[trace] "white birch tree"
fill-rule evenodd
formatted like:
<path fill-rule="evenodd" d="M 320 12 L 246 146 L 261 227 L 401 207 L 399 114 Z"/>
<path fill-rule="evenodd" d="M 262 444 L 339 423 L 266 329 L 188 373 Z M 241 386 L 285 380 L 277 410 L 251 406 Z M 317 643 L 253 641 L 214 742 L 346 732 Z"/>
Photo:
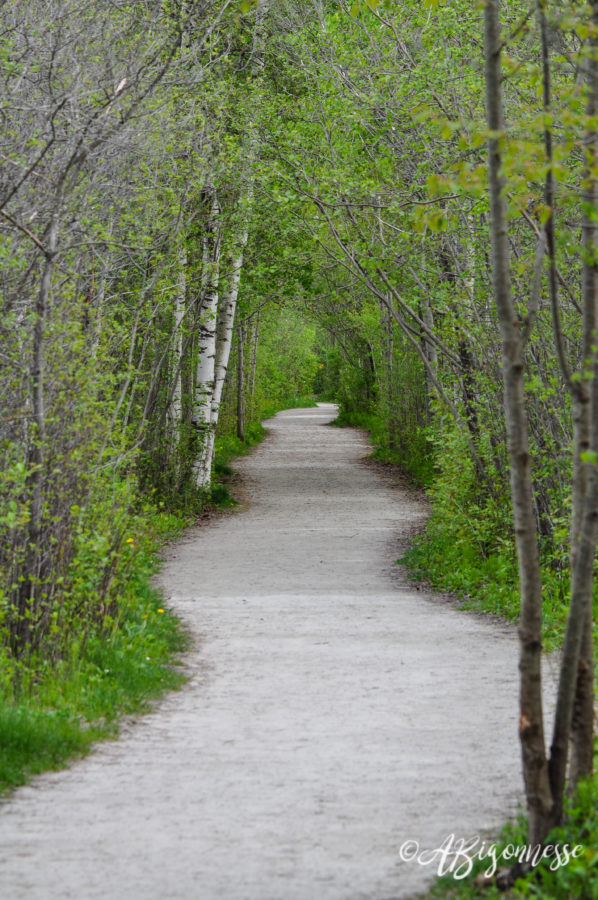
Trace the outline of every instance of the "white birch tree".
<path fill-rule="evenodd" d="M 193 465 L 197 487 L 207 489 L 210 483 L 216 433 L 223 390 L 229 362 L 245 251 L 249 235 L 250 219 L 254 196 L 255 166 L 259 150 L 259 140 L 255 121 L 250 121 L 242 148 L 242 162 L 238 206 L 233 217 L 232 233 L 229 237 L 231 249 L 229 254 L 226 287 L 218 292 L 220 280 L 220 242 L 216 259 L 214 249 L 209 250 L 206 259 L 206 308 L 201 326 L 195 394 L 194 423 L 201 440 L 198 457 Z M 268 0 L 260 0 L 257 4 L 250 64 L 252 87 L 251 96 L 254 103 L 259 103 L 265 46 L 265 30 Z"/>

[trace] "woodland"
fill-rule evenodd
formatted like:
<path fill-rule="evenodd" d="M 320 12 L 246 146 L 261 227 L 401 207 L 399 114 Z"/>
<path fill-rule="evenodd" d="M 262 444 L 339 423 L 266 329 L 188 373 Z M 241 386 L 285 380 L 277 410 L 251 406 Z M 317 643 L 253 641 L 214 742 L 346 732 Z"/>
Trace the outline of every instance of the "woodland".
<path fill-rule="evenodd" d="M 568 827 L 591 848 L 593 819 L 595 572 L 598 508 L 598 3 L 512 0 L 364 0 L 5 0 L 0 6 L 0 398 L 0 666 L 2 778 L 9 785 L 106 731 L 110 711 L 129 709 L 131 683 L 145 695 L 176 684 L 178 675 L 164 665 L 185 639 L 148 584 L 159 545 L 211 506 L 229 503 L 227 462 L 262 436 L 261 419 L 278 409 L 325 399 L 340 404 L 339 423 L 368 428 L 379 459 L 398 467 L 431 498 L 430 524 L 405 557 L 414 574 L 465 597 L 467 603 L 520 622 L 520 742 L 530 844 Z M 576 867 L 560 870 L 542 896 L 591 896 L 595 849 Z M 560 650 L 560 673 L 554 731 L 544 734 L 541 649 Z M 121 672 L 108 691 L 102 672 Z"/>

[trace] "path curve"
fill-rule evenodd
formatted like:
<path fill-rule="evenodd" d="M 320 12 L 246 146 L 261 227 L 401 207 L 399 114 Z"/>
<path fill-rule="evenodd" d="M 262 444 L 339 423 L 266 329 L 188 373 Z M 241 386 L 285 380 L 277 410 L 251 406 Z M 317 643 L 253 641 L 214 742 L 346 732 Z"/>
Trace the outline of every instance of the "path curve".
<path fill-rule="evenodd" d="M 251 498 L 247 509 L 193 531 L 171 551 L 160 579 L 174 607 L 191 627 L 196 646 L 190 656 L 191 682 L 180 692 L 169 695 L 153 713 L 126 727 L 120 741 L 103 744 L 68 770 L 39 777 L 4 804 L 0 821 L 0 896 L 17 900 L 392 900 L 411 896 L 432 878 L 431 870 L 399 860 L 399 846 L 408 839 L 432 849 L 451 833 L 467 838 L 500 826 L 519 801 L 520 766 L 515 727 L 517 708 L 517 647 L 513 629 L 458 610 L 397 577 L 398 541 L 423 520 L 424 510 L 414 498 L 361 462 L 369 447 L 359 431 L 324 427 L 336 412 L 330 404 L 314 409 L 286 411 L 270 422 L 271 434 L 252 456 L 239 462 Z"/>

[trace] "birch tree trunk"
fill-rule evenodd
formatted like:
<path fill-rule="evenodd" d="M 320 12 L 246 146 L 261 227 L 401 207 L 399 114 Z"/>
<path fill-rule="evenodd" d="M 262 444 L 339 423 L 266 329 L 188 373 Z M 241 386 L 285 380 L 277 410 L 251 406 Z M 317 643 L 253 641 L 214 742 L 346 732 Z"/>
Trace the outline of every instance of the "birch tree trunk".
<path fill-rule="evenodd" d="M 206 412 L 203 446 L 200 459 L 201 472 L 207 480 L 199 486 L 205 487 L 209 486 L 211 468 L 214 455 L 215 437 L 223 391 L 230 355 L 238 294 L 242 270 L 244 250 L 248 239 L 248 229 L 246 225 L 241 236 L 239 249 L 233 260 L 229 283 L 218 310 L 214 339 L 213 370 L 211 374 L 211 383 L 207 383 L 211 394 L 209 407 Z"/>
<path fill-rule="evenodd" d="M 211 457 L 208 450 L 211 424 L 212 405 L 215 383 L 216 348 L 221 246 L 220 221 L 220 205 L 214 191 L 204 239 L 202 281 L 202 316 L 199 326 L 196 377 L 194 395 L 192 424 L 200 442 L 199 452 L 193 464 L 194 479 L 198 488 L 205 489 L 209 487 L 211 471 Z"/>
<path fill-rule="evenodd" d="M 203 437 L 199 457 L 195 464 L 196 482 L 199 487 L 208 488 L 214 453 L 215 437 L 223 391 L 230 355 L 237 302 L 245 252 L 249 234 L 249 219 L 253 202 L 255 177 L 253 169 L 258 149 L 258 134 L 254 125 L 250 125 L 245 156 L 245 166 L 241 176 L 240 216 L 237 234 L 232 241 L 231 269 L 227 288 L 219 307 L 217 288 L 213 293 L 213 297 L 209 304 L 209 327 L 204 345 L 200 347 L 196 391 L 197 427 Z M 262 70 L 265 44 L 264 22 L 269 0 L 258 0 L 253 41 L 251 71 L 253 78 L 258 78 Z"/>

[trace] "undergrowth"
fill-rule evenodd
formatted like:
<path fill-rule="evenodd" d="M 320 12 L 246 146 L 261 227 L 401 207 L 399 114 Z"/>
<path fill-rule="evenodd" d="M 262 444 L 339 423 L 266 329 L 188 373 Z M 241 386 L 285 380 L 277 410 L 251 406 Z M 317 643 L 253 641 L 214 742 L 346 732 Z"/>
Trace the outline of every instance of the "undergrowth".
<path fill-rule="evenodd" d="M 444 430 L 442 440 L 428 431 L 428 439 L 434 450 L 434 477 L 426 487 L 432 508 L 425 532 L 414 539 L 410 548 L 400 562 L 406 564 L 413 578 L 428 581 L 434 588 L 453 593 L 461 598 L 463 608 L 494 614 L 513 621 L 518 618 L 520 609 L 517 559 L 514 540 L 508 482 L 504 476 L 490 486 L 480 483 L 479 476 L 469 456 L 461 433 Z M 543 595 L 543 640 L 545 650 L 551 652 L 562 643 L 568 609 L 569 583 L 565 544 L 561 539 L 561 531 L 566 536 L 565 528 L 557 531 L 551 543 L 546 542 L 541 548 Z M 479 451 L 491 472 L 491 448 L 480 439 Z"/>
<path fill-rule="evenodd" d="M 409 466 L 385 444 L 387 437 L 376 416 L 342 413 L 334 424 L 356 426 L 368 430 L 375 448 L 372 456 L 394 463 L 428 489 L 432 510 L 424 532 L 413 539 L 411 547 L 398 562 L 405 564 L 414 579 L 428 582 L 432 587 L 458 595 L 463 609 L 473 609 L 516 622 L 520 611 L 517 563 L 511 524 L 511 511 L 506 484 L 495 486 L 494 497 L 481 499 L 480 485 L 459 434 L 443 430 L 442 441 L 426 435 L 436 452 L 425 461 L 416 458 Z M 595 811 L 598 806 L 598 775 L 579 786 L 575 801 L 567 813 L 565 824 L 551 833 L 547 843 L 580 847 L 578 858 L 570 858 L 566 865 L 550 867 L 553 859 L 546 859 L 505 893 L 493 884 L 480 885 L 480 875 L 491 866 L 493 856 L 478 860 L 470 867 L 466 858 L 461 858 L 463 878 L 456 878 L 451 870 L 424 896 L 430 900 L 470 900 L 474 898 L 518 900 L 531 897 L 547 900 L 598 900 L 598 827 Z M 568 610 L 569 581 L 564 550 L 558 543 L 558 529 L 553 542 L 542 547 L 543 605 L 543 645 L 548 652 L 562 645 Z M 516 821 L 506 825 L 495 842 L 495 853 L 500 861 L 498 870 L 513 866 L 512 848 L 527 846 L 527 823 L 523 816 Z M 429 865 L 436 872 L 440 855 Z M 469 854 L 475 857 L 475 847 Z M 490 451 L 481 446 L 482 453 Z"/>
<path fill-rule="evenodd" d="M 411 578 L 429 583 L 433 588 L 453 593 L 461 599 L 461 608 L 497 615 L 514 622 L 518 619 L 520 611 L 517 563 L 514 548 L 509 540 L 505 540 L 492 551 L 484 555 L 465 533 L 456 535 L 433 511 L 427 525 L 425 533 L 414 538 L 409 550 L 397 562 L 407 565 Z M 565 631 L 567 613 L 566 594 L 568 587 L 568 580 L 566 571 L 552 569 L 550 559 L 546 557 L 543 569 L 544 614 L 543 619 L 543 640 L 545 651 L 551 652 L 560 646 Z"/>
<path fill-rule="evenodd" d="M 150 586 L 150 579 L 157 569 L 157 548 L 168 538 L 176 537 L 186 522 L 162 512 L 146 510 L 144 518 L 132 517 L 130 530 L 134 535 L 121 551 L 127 555 L 127 576 L 120 579 L 118 612 L 105 618 L 97 628 L 71 635 L 66 650 L 52 661 L 32 653 L 4 668 L 0 696 L 0 792 L 25 783 L 33 775 L 48 769 L 61 768 L 73 756 L 84 754 L 97 739 L 116 736 L 119 716 L 146 710 L 149 701 L 182 684 L 185 676 L 177 665 L 177 655 L 187 647 L 187 637 L 179 621 L 163 606 L 160 594 Z"/>
<path fill-rule="evenodd" d="M 465 852 L 448 860 L 444 872 L 426 896 L 430 900 L 471 900 L 477 898 L 515 900 L 526 898 L 541 898 L 545 900 L 595 900 L 598 896 L 598 824 L 595 813 L 598 802 L 598 779 L 593 779 L 580 783 L 575 800 L 567 811 L 564 825 L 551 831 L 545 845 L 558 846 L 558 854 L 548 855 L 523 877 L 516 880 L 514 886 L 507 890 L 502 889 L 484 875 L 493 876 L 510 868 L 519 858 L 527 853 L 527 824 L 523 816 L 505 826 L 496 840 L 477 841 L 466 838 Z M 430 867 L 436 872 L 441 861 L 439 855 Z M 481 858 L 476 858 L 476 850 Z"/>
<path fill-rule="evenodd" d="M 355 427 L 367 431 L 374 448 L 372 455 L 373 458 L 396 465 L 416 483 L 422 487 L 431 484 L 434 473 L 433 460 L 424 434 L 420 432 L 405 437 L 394 446 L 389 439 L 389 432 L 387 424 L 379 413 L 351 410 L 341 408 L 337 417 L 332 424 L 341 427 Z"/>
<path fill-rule="evenodd" d="M 56 651 L 51 655 L 31 650 L 17 659 L 0 646 L 0 794 L 25 783 L 34 775 L 47 770 L 61 768 L 72 758 L 86 753 L 96 740 L 116 736 L 121 716 L 145 711 L 150 701 L 183 684 L 185 678 L 178 658 L 189 642 L 181 622 L 164 606 L 160 595 L 150 584 L 158 568 L 158 550 L 168 541 L 176 538 L 191 521 L 183 508 L 194 516 L 209 508 L 235 505 L 226 483 L 232 474 L 229 461 L 246 453 L 268 433 L 258 421 L 247 425 L 244 442 L 229 434 L 217 438 L 212 490 L 202 496 L 182 497 L 175 513 L 165 511 L 163 499 L 158 508 L 138 500 L 137 509 L 120 507 L 118 524 L 112 506 L 107 505 L 105 514 L 98 512 L 82 535 L 71 568 L 70 593 L 63 607 L 71 606 L 71 619 L 55 625 Z M 272 416 L 281 408 L 315 405 L 312 398 L 292 398 L 285 405 L 264 409 L 264 417 Z M 87 618 L 75 618 L 84 596 L 91 610 Z M 111 551 L 109 542 L 116 525 L 120 538 Z M 102 497 L 96 504 L 101 511 Z"/>

